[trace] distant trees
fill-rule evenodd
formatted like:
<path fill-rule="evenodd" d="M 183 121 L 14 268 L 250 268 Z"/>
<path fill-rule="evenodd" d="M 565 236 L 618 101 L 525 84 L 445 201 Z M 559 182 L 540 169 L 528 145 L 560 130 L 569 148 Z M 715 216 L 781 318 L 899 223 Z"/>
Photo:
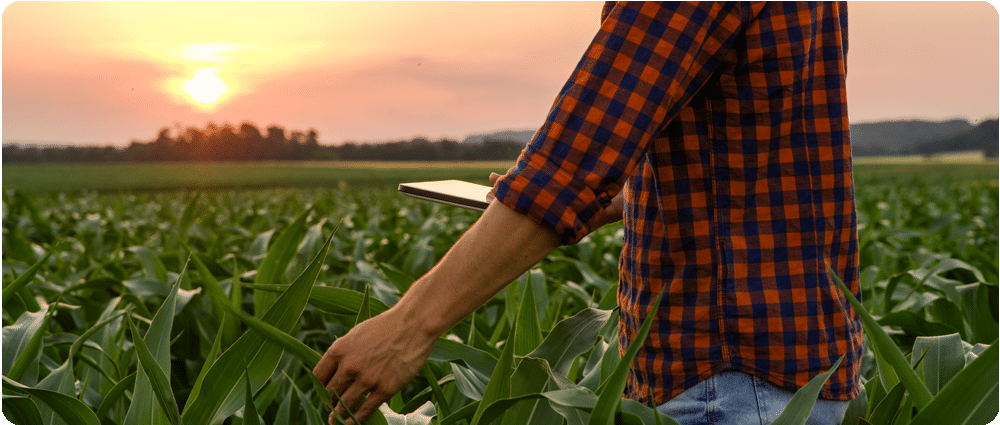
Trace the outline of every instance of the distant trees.
<path fill-rule="evenodd" d="M 473 142 L 444 139 L 433 141 L 420 137 L 411 139 L 376 143 L 347 142 L 337 146 L 320 145 L 316 129 L 288 131 L 279 125 L 270 125 L 262 131 L 254 123 L 244 122 L 237 127 L 209 123 L 203 128 L 161 127 L 155 139 L 147 141 L 133 140 L 126 148 L 88 146 L 46 147 L 19 145 L 3 145 L 2 156 L 3 163 L 35 163 L 58 162 L 88 163 L 109 162 L 236 161 L 315 160 L 429 161 L 514 160 L 526 144 L 499 132 Z M 997 158 L 1000 144 L 1000 127 L 996 118 L 975 125 L 961 120 L 933 123 L 915 121 L 856 124 L 851 125 L 853 156 L 915 154 L 929 155 L 942 152 L 980 150 L 988 157 Z M 920 134 L 925 135 L 922 140 L 914 140 Z M 910 127 L 919 128 L 919 132 L 911 131 Z"/>
<path fill-rule="evenodd" d="M 1000 135 L 1000 121 L 994 119 L 981 122 L 969 131 L 960 132 L 941 138 L 918 144 L 907 151 L 914 153 L 928 155 L 945 152 L 966 151 L 978 150 L 983 152 L 986 157 L 997 158 Z"/>
<path fill-rule="evenodd" d="M 61 162 L 86 163 L 94 163 L 124 161 L 122 151 L 113 147 L 98 147 L 94 146 L 82 147 L 71 146 L 67 147 L 49 147 L 6 145 L 2 149 L 3 163 L 38 163 Z"/>
<path fill-rule="evenodd" d="M 163 126 L 152 141 L 133 140 L 126 148 L 102 147 L 44 147 L 13 145 L 3 146 L 3 163 L 75 162 L 79 163 L 98 162 L 257 161 L 286 160 L 354 160 L 416 161 L 514 160 L 525 145 L 522 141 L 487 139 L 482 143 L 466 144 L 448 139 L 433 142 L 419 137 L 411 140 L 369 144 L 345 143 L 339 146 L 319 145 L 317 130 L 287 132 L 284 128 L 276 125 L 268 126 L 263 133 L 253 123 L 245 122 L 236 127 L 227 123 L 221 126 L 211 122 L 203 129 L 192 127 L 172 129 Z"/>
<path fill-rule="evenodd" d="M 401 141 L 373 144 L 357 144 L 349 142 L 337 147 L 329 147 L 337 159 L 346 160 L 424 161 L 457 161 L 480 160 L 515 160 L 524 146 L 524 142 L 504 140 L 488 140 L 479 144 L 465 144 L 449 139 L 444 139 L 434 142 L 419 137 L 408 141 Z"/>

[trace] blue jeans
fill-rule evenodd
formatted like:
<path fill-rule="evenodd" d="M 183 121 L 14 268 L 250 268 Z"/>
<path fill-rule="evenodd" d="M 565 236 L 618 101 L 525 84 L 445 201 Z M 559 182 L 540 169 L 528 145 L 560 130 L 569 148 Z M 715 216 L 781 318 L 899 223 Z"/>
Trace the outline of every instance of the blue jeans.
<path fill-rule="evenodd" d="M 658 407 L 659 411 L 669 416 L 682 425 L 768 425 L 780 415 L 794 393 L 748 374 L 730 370 L 726 370 L 711 376 Z M 849 401 L 818 399 L 807 422 L 808 425 L 839 425 L 844 417 Z"/>

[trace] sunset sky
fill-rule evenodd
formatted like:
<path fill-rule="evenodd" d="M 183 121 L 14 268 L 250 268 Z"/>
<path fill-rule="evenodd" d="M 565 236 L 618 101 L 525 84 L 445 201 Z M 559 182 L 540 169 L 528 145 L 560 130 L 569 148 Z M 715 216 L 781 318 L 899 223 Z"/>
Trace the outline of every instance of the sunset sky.
<path fill-rule="evenodd" d="M 323 144 L 408 139 L 416 136 L 462 139 L 465 135 L 504 129 L 534 129 L 542 123 L 549 106 L 598 28 L 601 2 L 439 3 L 274 3 L 20 2 L 7 5 L 2 18 L 2 141 L 125 146 L 132 140 L 150 141 L 162 127 L 251 122 L 262 128 L 276 123 L 290 130 L 316 129 Z M 850 2 L 849 11 L 848 99 L 851 123 L 910 118 L 934 119 L 964 118 L 974 122 L 999 115 L 1000 71 L 998 13 L 989 3 L 923 2 Z"/>

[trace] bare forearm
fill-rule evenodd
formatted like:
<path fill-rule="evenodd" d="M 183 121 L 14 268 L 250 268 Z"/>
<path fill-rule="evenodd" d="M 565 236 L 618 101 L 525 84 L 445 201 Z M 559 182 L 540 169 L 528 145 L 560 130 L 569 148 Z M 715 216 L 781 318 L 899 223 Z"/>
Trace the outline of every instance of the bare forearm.
<path fill-rule="evenodd" d="M 394 308 L 409 322 L 421 325 L 423 331 L 438 336 L 484 304 L 512 281 L 536 264 L 560 245 L 560 238 L 551 228 L 542 225 L 494 200 L 476 224 L 461 238 L 435 267 L 412 286 Z"/>
<path fill-rule="evenodd" d="M 476 224 L 462 237 L 433 269 L 413 284 L 396 305 L 384 313 L 358 324 L 329 347 L 313 372 L 331 394 L 339 394 L 341 399 L 330 416 L 346 417 L 349 408 L 363 422 L 386 400 L 395 394 L 416 375 L 433 350 L 436 339 L 458 322 L 481 306 L 509 283 L 530 268 L 560 245 L 560 237 L 550 228 L 538 223 L 494 200 Z"/>

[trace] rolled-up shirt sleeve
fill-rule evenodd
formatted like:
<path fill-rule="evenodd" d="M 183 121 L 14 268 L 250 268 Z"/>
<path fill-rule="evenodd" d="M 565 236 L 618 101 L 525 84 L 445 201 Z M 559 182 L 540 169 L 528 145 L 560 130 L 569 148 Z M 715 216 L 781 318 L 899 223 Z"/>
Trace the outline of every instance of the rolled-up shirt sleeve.
<path fill-rule="evenodd" d="M 575 243 L 591 232 L 602 211 L 620 190 L 642 159 L 651 140 L 692 98 L 707 82 L 743 27 L 750 13 L 742 3 L 672 3 L 618 2 L 608 9 L 599 31 L 556 99 L 545 121 L 521 154 L 515 166 L 495 185 L 495 195 L 499 201 L 540 223 L 553 227 L 567 245 Z"/>

